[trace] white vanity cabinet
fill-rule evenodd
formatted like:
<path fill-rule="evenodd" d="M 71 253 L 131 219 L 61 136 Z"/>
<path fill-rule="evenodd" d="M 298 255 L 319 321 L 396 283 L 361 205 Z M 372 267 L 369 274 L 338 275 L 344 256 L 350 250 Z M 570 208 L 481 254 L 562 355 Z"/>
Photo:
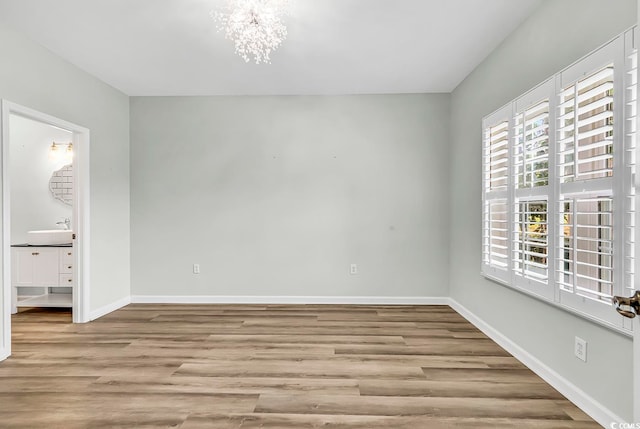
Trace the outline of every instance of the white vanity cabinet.
<path fill-rule="evenodd" d="M 24 248 L 14 248 L 12 256 L 12 286 L 17 287 L 44 286 L 58 286 L 59 280 L 59 248 L 29 247 Z"/>
<path fill-rule="evenodd" d="M 73 247 L 53 247 L 17 246 L 12 248 L 12 253 L 11 257 L 12 265 L 11 275 L 12 279 L 13 305 L 15 312 L 17 307 L 72 307 L 72 293 L 74 281 L 73 272 Z M 21 291 L 29 290 L 29 295 L 19 295 L 19 287 Z"/>

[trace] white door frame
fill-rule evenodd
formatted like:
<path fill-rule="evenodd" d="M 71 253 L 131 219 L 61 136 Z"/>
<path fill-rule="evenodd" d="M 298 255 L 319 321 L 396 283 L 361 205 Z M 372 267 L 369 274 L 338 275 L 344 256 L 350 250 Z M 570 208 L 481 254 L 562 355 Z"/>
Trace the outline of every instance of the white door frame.
<path fill-rule="evenodd" d="M 2 235 L 0 252 L 2 268 L 0 310 L 3 330 L 0 334 L 0 361 L 11 354 L 11 315 L 12 311 L 11 270 L 10 257 L 11 253 L 10 220 L 10 180 L 9 169 L 10 147 L 10 115 L 16 115 L 73 132 L 74 167 L 73 210 L 72 229 L 76 236 L 74 244 L 74 284 L 72 311 L 74 324 L 89 322 L 90 262 L 89 252 L 90 212 L 90 133 L 88 129 L 66 121 L 2 99 L 1 110 L 1 125 L 2 131 L 0 138 L 2 209 Z"/>
<path fill-rule="evenodd" d="M 633 320 L 633 357 L 633 389 L 634 421 L 640 423 L 640 316 L 636 316 Z M 640 203 L 640 195 L 636 195 L 636 207 L 635 254 L 639 256 L 640 246 L 638 239 L 640 238 L 640 225 L 636 222 L 640 219 L 640 215 L 637 204 Z M 637 19 L 637 25 L 634 32 L 634 44 L 636 49 L 640 48 L 637 41 L 640 36 L 640 0 L 638 0 Z M 640 103 L 636 95 L 636 111 L 637 113 L 636 124 L 640 126 Z M 636 290 L 640 290 L 640 273 L 636 270 L 634 282 Z M 636 156 L 640 151 L 640 135 L 636 130 Z M 640 78 L 640 67 L 636 67 L 637 78 Z M 640 266 L 639 259 L 636 255 L 636 267 Z M 636 178 L 636 186 L 638 182 L 638 178 Z"/>
<path fill-rule="evenodd" d="M 640 423 L 640 316 L 636 316 L 634 320 L 635 320 L 633 328 L 634 332 L 633 346 L 634 350 L 633 355 L 634 366 L 633 370 L 634 374 L 634 391 L 633 395 L 634 409 L 634 420 L 636 423 Z"/>

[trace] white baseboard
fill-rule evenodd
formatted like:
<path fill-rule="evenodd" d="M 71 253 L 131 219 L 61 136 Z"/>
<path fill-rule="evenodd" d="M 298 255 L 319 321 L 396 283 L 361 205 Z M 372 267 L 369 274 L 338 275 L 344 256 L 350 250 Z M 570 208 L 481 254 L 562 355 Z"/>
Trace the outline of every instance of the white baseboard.
<path fill-rule="evenodd" d="M 135 295 L 131 297 L 131 303 L 180 304 L 349 304 L 372 305 L 449 305 L 449 298 L 445 297 L 387 297 L 365 296 L 166 296 L 144 295 Z"/>
<path fill-rule="evenodd" d="M 10 351 L 3 348 L 4 349 L 0 349 L 0 361 L 2 361 L 6 359 L 10 356 Z"/>
<path fill-rule="evenodd" d="M 92 321 L 121 308 L 131 303 L 131 298 L 132 297 L 128 296 L 109 304 L 92 311 L 91 310 L 90 316 L 90 320 Z"/>
<path fill-rule="evenodd" d="M 604 427 L 610 427 L 612 422 L 626 422 L 621 418 L 562 376 L 504 335 L 481 319 L 455 300 L 450 298 L 449 303 L 451 307 L 503 348 L 524 364 L 587 414 Z"/>

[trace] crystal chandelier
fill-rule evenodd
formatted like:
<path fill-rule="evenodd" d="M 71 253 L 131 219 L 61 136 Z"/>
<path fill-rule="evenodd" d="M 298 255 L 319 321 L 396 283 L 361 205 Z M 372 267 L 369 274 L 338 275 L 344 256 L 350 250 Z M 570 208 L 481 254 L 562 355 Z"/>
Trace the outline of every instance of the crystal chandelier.
<path fill-rule="evenodd" d="M 287 35 L 287 30 L 282 20 L 287 13 L 288 0 L 227 0 L 226 6 L 220 10 L 211 12 L 212 17 L 218 24 L 218 30 L 224 32 L 226 38 L 234 42 L 235 52 L 247 62 L 253 59 L 256 64 L 265 63 L 270 63 L 270 53 L 278 48 Z"/>

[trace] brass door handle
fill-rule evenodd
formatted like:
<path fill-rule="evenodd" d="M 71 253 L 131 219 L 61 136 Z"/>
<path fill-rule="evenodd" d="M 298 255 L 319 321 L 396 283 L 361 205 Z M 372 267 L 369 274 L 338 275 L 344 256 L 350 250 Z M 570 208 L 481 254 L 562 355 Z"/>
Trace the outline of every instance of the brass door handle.
<path fill-rule="evenodd" d="M 628 298 L 616 296 L 613 297 L 613 302 L 616 306 L 616 311 L 623 316 L 629 318 L 633 318 L 640 314 L 640 291 L 636 291 L 634 295 Z M 621 306 L 626 306 L 631 308 L 631 310 L 621 308 Z"/>

